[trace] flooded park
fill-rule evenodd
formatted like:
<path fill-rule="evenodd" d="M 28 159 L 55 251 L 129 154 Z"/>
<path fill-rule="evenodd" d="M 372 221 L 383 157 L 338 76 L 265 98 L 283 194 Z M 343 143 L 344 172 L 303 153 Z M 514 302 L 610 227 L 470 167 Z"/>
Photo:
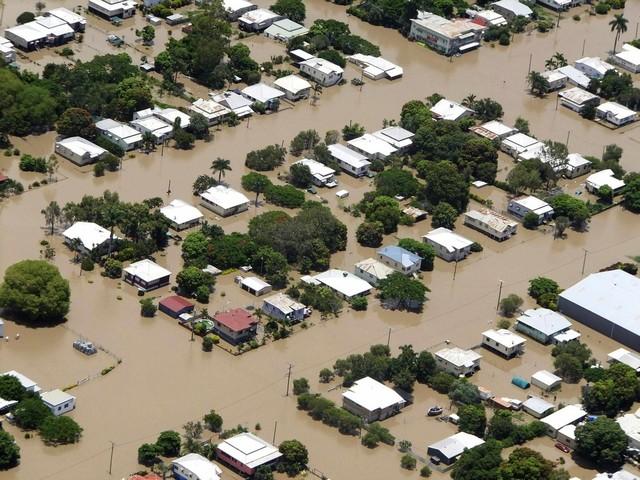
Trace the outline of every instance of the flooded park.
<path fill-rule="evenodd" d="M 419 478 L 417 473 L 399 469 L 400 453 L 393 447 L 364 448 L 357 437 L 345 436 L 296 409 L 296 397 L 287 394 L 287 372 L 291 365 L 292 378 L 307 377 L 313 390 L 339 402 L 339 379 L 327 384 L 318 383 L 318 372 L 350 354 L 366 352 L 372 344 L 389 342 L 393 351 L 405 344 L 434 351 L 446 342 L 469 349 L 481 343 L 481 332 L 496 325 L 498 295 L 515 293 L 526 299 L 523 308 L 535 306 L 526 293 L 529 279 L 548 275 L 565 289 L 586 275 L 640 253 L 640 223 L 637 216 L 617 206 L 593 217 L 586 232 L 569 231 L 565 239 L 556 239 L 550 230 L 523 230 L 503 244 L 459 224 L 458 231 L 485 248 L 457 265 L 436 259 L 434 271 L 421 274 L 430 291 L 422 314 L 383 310 L 371 295 L 367 312 L 357 312 L 345 307 L 337 318 L 324 319 L 314 312 L 308 329 L 236 357 L 216 348 L 209 354 L 167 315 L 142 318 L 136 289 L 122 281 L 102 277 L 98 271 L 82 272 L 59 235 L 48 237 L 41 211 L 52 199 L 61 205 L 110 190 L 129 203 L 156 196 L 168 201 L 177 198 L 196 204 L 191 187 L 196 176 L 207 173 L 212 160 L 219 157 L 232 160 L 224 181 L 239 190 L 247 152 L 272 144 L 287 144 L 301 129 L 336 130 L 356 121 L 369 130 L 382 128 L 383 120 L 398 119 L 403 103 L 438 93 L 457 101 L 472 93 L 479 97 L 491 97 L 503 105 L 507 125 L 520 116 L 529 120 L 531 132 L 539 138 L 569 143 L 569 151 L 599 157 L 605 145 L 614 143 L 625 149 L 620 163 L 626 170 L 640 170 L 640 123 L 612 131 L 557 105 L 555 92 L 542 99 L 529 95 L 526 83 L 528 69 L 543 70 L 545 60 L 558 51 L 571 61 L 584 55 L 605 56 L 614 43 L 608 16 L 590 16 L 585 5 L 563 14 L 557 30 L 516 34 L 510 46 L 484 44 L 477 51 L 451 58 L 442 57 L 388 29 L 372 26 L 346 14 L 346 8 L 323 0 L 307 0 L 307 24 L 325 17 L 347 22 L 353 32 L 380 46 L 383 57 L 405 69 L 402 80 L 367 80 L 361 89 L 348 83 L 361 72 L 350 63 L 345 70 L 346 85 L 325 88 L 316 104 L 303 102 L 214 131 L 211 142 L 197 142 L 193 150 L 162 149 L 125 158 L 122 169 L 99 177 L 62 159 L 56 181 L 0 202 L 0 272 L 19 260 L 39 257 L 40 241 L 47 239 L 56 250 L 55 263 L 71 286 L 71 308 L 66 324 L 34 330 L 8 321 L 4 328 L 11 341 L 0 343 L 0 369 L 21 371 L 48 389 L 83 382 L 72 391 L 79 405 L 71 415 L 85 429 L 80 443 L 53 448 L 34 438 L 26 439 L 16 427 L 6 426 L 21 447 L 21 465 L 0 473 L 0 480 L 120 479 L 141 469 L 135 452 L 142 443 L 154 441 L 160 431 L 180 428 L 213 408 L 224 417 L 225 426 L 242 425 L 252 430 L 259 422 L 263 438 L 277 442 L 296 437 L 309 448 L 311 466 L 333 480 Z M 145 24 L 140 14 L 117 28 L 90 15 L 83 43 L 71 45 L 80 60 L 88 60 L 95 55 L 125 51 L 136 60 L 158 54 L 169 37 L 167 24 L 157 28 L 156 46 L 146 48 L 134 42 L 134 30 Z M 550 347 L 528 340 L 525 356 L 507 361 L 482 348 L 482 367 L 472 381 L 503 396 L 524 399 L 525 393 L 510 383 L 514 374 L 527 378 L 540 369 L 554 370 Z M 449 405 L 448 399 L 424 385 L 416 385 L 414 403 L 384 424 L 400 440 L 410 440 L 417 455 L 426 456 L 426 446 L 457 431 L 456 426 L 425 417 L 426 410 L 434 404 Z M 331 267 L 352 271 L 355 263 L 376 253 L 356 243 L 355 232 L 360 220 L 341 208 L 357 202 L 374 187 L 371 178 L 356 179 L 342 173 L 337 181 L 351 196 L 337 200 L 334 190 L 322 189 L 306 198 L 326 201 L 335 216 L 349 227 L 348 248 L 331 257 Z M 219 277 L 207 308 L 211 312 L 246 306 L 260 307 L 261 300 L 238 288 L 231 274 Z M 545 436 L 527 444 L 553 461 L 562 456 L 569 474 L 588 480 L 595 474 L 552 447 L 555 441 Z M 203 209 L 206 218 L 228 232 L 246 232 L 251 217 L 277 207 L 263 203 L 231 218 L 220 218 Z M 15 147 L 36 157 L 53 154 L 56 132 L 36 136 L 11 139 Z M 260 36 L 242 39 L 259 63 L 286 53 L 284 44 Z M 573 323 L 600 363 L 618 344 L 583 325 Z M 19 171 L 17 157 L 0 156 L 0 171 L 28 186 L 42 175 Z M 46 63 L 69 61 L 51 51 L 41 50 L 18 60 L 22 68 L 40 71 Z M 181 247 L 172 243 L 155 260 L 175 274 L 182 269 Z M 419 239 L 431 229 L 427 221 L 404 227 L 384 240 L 396 244 L 396 237 Z M 30 2 L 4 0 L 2 27 L 9 27 Z M 505 192 L 490 186 L 471 191 L 503 210 L 508 200 Z M 70 344 L 81 335 L 106 349 L 88 358 L 73 350 Z M 624 40 L 631 40 L 640 16 L 640 2 L 628 1 L 624 14 L 632 20 Z M 577 403 L 580 397 L 579 385 L 563 385 L 556 402 Z M 206 97 L 208 90 L 186 78 L 179 78 L 192 97 Z M 117 50 L 106 42 L 107 32 L 123 35 L 129 46 Z M 46 0 L 47 8 L 77 6 L 77 0 Z M 267 175 L 274 181 L 295 159 L 289 156 L 285 164 Z M 184 100 L 164 96 L 163 103 L 184 106 Z M 167 286 L 146 296 L 163 297 L 171 292 Z M 98 374 L 110 365 L 118 365 L 107 375 Z M 241 478 L 226 469 L 224 479 Z M 448 474 L 434 472 L 433 478 L 448 478 Z M 570 188 L 584 189 L 579 181 Z M 512 160 L 500 157 L 505 166 Z"/>

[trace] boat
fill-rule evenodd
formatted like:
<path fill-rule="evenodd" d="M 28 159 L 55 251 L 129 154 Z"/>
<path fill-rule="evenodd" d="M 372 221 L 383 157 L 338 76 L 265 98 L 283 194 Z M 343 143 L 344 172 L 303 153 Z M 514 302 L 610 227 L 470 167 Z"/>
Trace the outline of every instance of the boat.
<path fill-rule="evenodd" d="M 442 414 L 443 412 L 443 408 L 438 406 L 432 406 L 427 412 L 427 416 L 438 416 Z"/>

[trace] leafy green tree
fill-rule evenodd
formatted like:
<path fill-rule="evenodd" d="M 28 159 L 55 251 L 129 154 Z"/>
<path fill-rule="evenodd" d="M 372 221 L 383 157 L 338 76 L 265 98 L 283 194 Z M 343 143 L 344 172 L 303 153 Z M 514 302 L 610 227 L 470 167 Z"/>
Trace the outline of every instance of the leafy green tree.
<path fill-rule="evenodd" d="M 20 458 L 20 447 L 16 444 L 12 435 L 0 429 L 0 470 L 8 469 L 18 465 Z"/>
<path fill-rule="evenodd" d="M 161 453 L 160 447 L 155 444 L 150 443 L 146 443 L 141 445 L 138 449 L 138 463 L 145 466 L 149 467 L 160 461 L 158 457 Z"/>
<path fill-rule="evenodd" d="M 181 442 L 180 436 L 178 432 L 173 431 L 164 431 L 160 433 L 156 442 L 156 446 L 158 447 L 160 453 L 159 454 L 166 457 L 175 457 L 179 455 Z"/>
<path fill-rule="evenodd" d="M 577 427 L 575 432 L 576 438 L 576 453 L 581 456 L 589 459 L 595 463 L 598 468 L 615 469 L 619 468 L 624 462 L 625 454 L 628 444 L 628 440 L 624 432 L 615 420 L 604 417 L 598 417 L 595 421 L 587 422 Z"/>
<path fill-rule="evenodd" d="M 628 176 L 628 178 L 625 178 L 626 185 L 624 191 L 624 195 L 623 204 L 625 208 L 632 212 L 636 213 L 640 212 L 640 175 L 636 175 L 634 176 Z"/>
<path fill-rule="evenodd" d="M 436 372 L 430 379 L 430 386 L 435 390 L 440 393 L 448 393 L 457 377 L 455 377 L 445 372 Z"/>
<path fill-rule="evenodd" d="M 530 132 L 529 122 L 525 119 L 521 117 L 517 117 L 514 123 L 514 128 L 515 128 L 520 132 L 525 134 L 529 134 Z"/>
<path fill-rule="evenodd" d="M 250 191 L 256 193 L 255 204 L 257 208 L 258 205 L 258 200 L 260 194 L 265 192 L 272 184 L 268 177 L 258 173 L 252 172 L 248 174 L 243 176 L 241 180 L 242 186 L 245 190 Z"/>
<path fill-rule="evenodd" d="M 522 306 L 523 302 L 522 298 L 515 294 L 511 294 L 503 298 L 500 302 L 500 310 L 503 315 L 507 317 L 512 317 L 515 312 Z"/>
<path fill-rule="evenodd" d="M 457 379 L 452 385 L 448 393 L 449 398 L 453 401 L 460 404 L 476 404 L 480 403 L 480 395 L 478 387 L 464 379 Z"/>
<path fill-rule="evenodd" d="M 583 229 L 590 217 L 590 212 L 586 203 L 579 199 L 567 194 L 561 194 L 551 198 L 550 205 L 553 207 L 555 216 L 563 216 L 569 218 L 575 228 L 579 229 Z"/>
<path fill-rule="evenodd" d="M 342 138 L 346 141 L 354 139 L 364 135 L 365 131 L 366 131 L 364 127 L 358 123 L 354 123 L 350 122 L 349 124 L 344 126 L 342 130 Z"/>
<path fill-rule="evenodd" d="M 73 107 L 64 111 L 56 123 L 56 128 L 59 134 L 65 137 L 79 136 L 92 141 L 97 135 L 95 124 L 91 115 L 87 110 L 80 108 L 73 108 Z"/>
<path fill-rule="evenodd" d="M 213 285 L 214 282 L 213 277 L 199 268 L 194 266 L 189 266 L 184 269 L 177 275 L 176 280 L 179 290 L 182 294 L 190 297 L 195 295 L 199 287 L 204 286 L 210 289 Z"/>
<path fill-rule="evenodd" d="M 564 54 L 559 52 L 555 52 L 555 54 L 551 57 L 545 61 L 545 70 L 555 70 L 559 68 L 567 66 L 568 62 Z"/>
<path fill-rule="evenodd" d="M 531 167 L 528 163 L 521 162 L 508 172 L 506 182 L 512 190 L 517 193 L 522 193 L 528 191 L 532 192 L 538 189 L 542 186 L 542 181 L 539 170 Z"/>
<path fill-rule="evenodd" d="M 250 152 L 246 155 L 245 165 L 249 168 L 258 171 L 266 171 L 273 170 L 278 166 L 282 165 L 287 150 L 276 144 L 274 145 L 270 145 L 262 149 Z"/>
<path fill-rule="evenodd" d="M 381 195 L 375 197 L 372 201 L 365 206 L 366 219 L 370 222 L 379 222 L 383 227 L 384 233 L 387 234 L 395 232 L 402 216 L 399 204 L 396 200 L 387 196 Z"/>
<path fill-rule="evenodd" d="M 527 77 L 527 81 L 529 86 L 530 92 L 534 95 L 542 97 L 547 94 L 550 89 L 550 85 L 547 79 L 539 72 L 535 71 L 531 71 Z"/>
<path fill-rule="evenodd" d="M 191 116 L 188 128 L 188 132 L 194 135 L 195 138 L 201 140 L 210 141 L 212 137 L 210 130 L 209 122 L 205 116 L 196 112 L 191 114 Z"/>
<path fill-rule="evenodd" d="M 53 235 L 55 227 L 60 217 L 62 212 L 59 204 L 55 201 L 51 201 L 45 209 L 41 210 L 41 214 L 45 217 L 45 222 L 49 230 L 49 235 Z"/>
<path fill-rule="evenodd" d="M 471 107 L 476 113 L 476 117 L 483 122 L 486 122 L 494 120 L 500 120 L 503 116 L 503 109 L 500 103 L 490 98 L 484 98 L 480 100 L 474 101 Z"/>
<path fill-rule="evenodd" d="M 320 137 L 317 131 L 313 129 L 300 131 L 293 139 L 290 144 L 289 149 L 290 153 L 295 156 L 299 156 L 305 151 L 309 151 L 313 149 L 320 141 Z"/>
<path fill-rule="evenodd" d="M 256 272 L 264 276 L 269 283 L 276 288 L 283 288 L 287 285 L 289 268 L 286 257 L 279 252 L 270 247 L 266 246 L 260 247 L 252 257 L 251 264 Z"/>
<path fill-rule="evenodd" d="M 183 427 L 184 431 L 183 438 L 183 450 L 188 453 L 199 453 L 202 448 L 202 444 L 201 440 L 203 432 L 203 428 L 202 423 L 198 421 L 196 422 L 191 421 L 186 423 Z"/>
<path fill-rule="evenodd" d="M 52 415 L 51 411 L 49 409 L 39 397 L 27 397 L 20 401 L 14 410 L 14 414 L 16 425 L 25 430 L 31 430 L 38 429 L 42 424 L 46 418 Z"/>
<path fill-rule="evenodd" d="M 498 480 L 499 476 L 499 467 L 502 462 L 501 453 L 501 447 L 500 443 L 492 439 L 488 439 L 483 445 L 465 451 L 456 462 L 452 470 L 451 476 L 453 480 Z"/>
<path fill-rule="evenodd" d="M 367 310 L 368 306 L 368 302 L 367 297 L 361 296 L 357 296 L 351 300 L 350 303 L 352 309 L 356 311 L 363 311 Z"/>
<path fill-rule="evenodd" d="M 270 467 L 265 465 L 260 465 L 256 470 L 256 471 L 253 476 L 253 480 L 274 480 L 273 473 Z"/>
<path fill-rule="evenodd" d="M 458 215 L 458 211 L 452 206 L 448 203 L 443 201 L 438 204 L 434 209 L 432 213 L 432 217 L 431 224 L 434 228 L 445 227 L 443 228 L 454 229 L 455 227 L 455 222 Z"/>
<path fill-rule="evenodd" d="M 317 55 L 318 57 L 326 60 L 340 67 L 344 68 L 346 65 L 346 60 L 337 50 L 333 49 L 328 49 L 320 51 Z"/>
<path fill-rule="evenodd" d="M 309 187 L 312 183 L 313 177 L 308 166 L 306 165 L 296 163 L 292 165 L 291 164 L 289 180 L 295 187 L 304 188 Z"/>
<path fill-rule="evenodd" d="M 397 195 L 407 198 L 417 194 L 420 184 L 410 171 L 400 168 L 394 167 L 379 173 L 375 178 L 376 191 L 378 195 L 393 197 Z"/>
<path fill-rule="evenodd" d="M 460 418 L 459 425 L 459 430 L 483 438 L 486 427 L 486 414 L 485 409 L 482 405 L 476 404 L 465 404 L 460 407 L 457 413 Z"/>
<path fill-rule="evenodd" d="M 535 299 L 537 299 L 543 295 L 548 293 L 555 294 L 559 293 L 560 288 L 557 282 L 551 279 L 544 277 L 537 277 L 529 281 L 529 286 L 528 291 L 529 295 Z"/>
<path fill-rule="evenodd" d="M 260 72 L 258 63 L 250 57 L 250 49 L 245 45 L 241 43 L 230 46 L 227 52 L 229 59 L 229 65 L 233 74 L 241 78 L 245 82 L 249 84 L 257 83 L 260 79 Z"/>
<path fill-rule="evenodd" d="M 50 322 L 60 322 L 69 311 L 70 293 L 68 281 L 62 278 L 57 268 L 45 261 L 37 260 L 23 260 L 7 268 L 3 283 L 0 287 L 0 306 L 30 324 L 35 325 Z"/>
<path fill-rule="evenodd" d="M 303 192 L 291 185 L 275 185 L 271 184 L 265 191 L 265 197 L 268 202 L 281 207 L 290 208 L 298 208 L 302 206 L 305 200 L 305 196 Z"/>
<path fill-rule="evenodd" d="M 184 239 L 181 246 L 182 250 L 182 258 L 186 266 L 195 266 L 201 268 L 205 268 L 208 262 L 207 254 L 208 254 L 210 243 L 209 239 L 200 231 L 196 231 L 188 234 Z"/>
<path fill-rule="evenodd" d="M 301 0 L 277 0 L 275 4 L 271 6 L 271 10 L 276 13 L 284 16 L 295 22 L 301 23 L 305 20 L 306 14 L 306 8 L 304 2 Z"/>
<path fill-rule="evenodd" d="M 382 223 L 378 221 L 369 222 L 368 220 L 359 225 L 356 231 L 356 238 L 359 244 L 363 246 L 375 248 L 379 247 L 382 243 L 384 232 L 384 227 Z"/>
<path fill-rule="evenodd" d="M 415 470 L 417 463 L 416 458 L 409 454 L 404 454 L 401 458 L 401 466 L 403 469 L 410 470 Z"/>
<path fill-rule="evenodd" d="M 512 413 L 507 410 L 496 410 L 488 425 L 487 436 L 496 440 L 504 440 L 509 438 L 514 434 L 516 427 L 513 423 Z"/>
<path fill-rule="evenodd" d="M 58 445 L 74 443 L 78 442 L 81 436 L 83 430 L 72 418 L 65 416 L 47 416 L 39 427 L 40 435 L 46 443 L 51 444 Z"/>
<path fill-rule="evenodd" d="M 221 432 L 223 424 L 223 420 L 222 416 L 217 413 L 213 410 L 205 415 L 203 419 L 205 424 L 210 431 L 215 432 Z"/>
<path fill-rule="evenodd" d="M 174 128 L 173 137 L 174 142 L 177 149 L 186 150 L 192 149 L 194 145 L 195 141 L 195 136 L 191 133 L 179 127 L 178 128 Z"/>
<path fill-rule="evenodd" d="M 153 40 L 155 39 L 155 30 L 153 26 L 149 25 L 144 27 L 139 31 L 136 30 L 136 35 L 142 39 L 143 45 L 149 45 L 153 44 Z"/>
<path fill-rule="evenodd" d="M 150 298 L 140 299 L 141 311 L 140 309 L 141 316 L 150 318 L 154 316 L 157 310 L 157 306 L 153 303 L 153 299 Z"/>
<path fill-rule="evenodd" d="M 384 304 L 393 309 L 407 310 L 412 311 L 420 311 L 426 299 L 426 294 L 429 290 L 423 283 L 417 280 L 413 280 L 398 272 L 394 272 L 386 278 L 381 280 L 378 285 L 380 293 L 380 297 Z"/>
<path fill-rule="evenodd" d="M 640 389 L 640 385 L 634 370 L 624 364 L 616 363 L 604 372 L 603 378 L 596 381 L 593 385 L 586 388 L 583 397 L 583 401 L 588 412 L 596 414 L 605 414 L 610 417 L 613 417 L 621 411 L 628 410 L 636 399 L 637 393 Z M 592 370 L 588 368 L 584 371 Z"/>
<path fill-rule="evenodd" d="M 18 378 L 12 375 L 0 375 L 0 398 L 10 401 L 21 401 L 27 395 L 26 389 L 22 385 L 18 379 Z"/>
<path fill-rule="evenodd" d="M 232 161 L 219 157 L 213 161 L 210 168 L 214 174 L 218 173 L 218 182 L 221 182 L 222 177 L 224 177 L 227 171 L 232 171 L 231 162 Z"/>
<path fill-rule="evenodd" d="M 554 469 L 553 463 L 546 459 L 539 453 L 528 448 L 516 448 L 509 456 L 507 461 L 502 464 L 500 468 L 500 476 L 501 480 L 516 480 L 528 478 L 534 478 L 542 480 L 551 480 Z"/>
<path fill-rule="evenodd" d="M 305 446 L 300 441 L 293 439 L 295 440 L 287 440 L 280 443 L 279 450 L 282 454 L 281 461 L 278 465 L 278 470 L 287 473 L 287 475 L 294 477 L 307 468 L 308 460 L 308 452 Z"/>
<path fill-rule="evenodd" d="M 416 380 L 420 383 L 427 384 L 430 380 L 436 371 L 436 363 L 434 357 L 429 351 L 425 350 L 420 352 L 416 358 L 415 366 Z"/>
<path fill-rule="evenodd" d="M 332 370 L 327 368 L 323 368 L 319 373 L 319 379 L 321 383 L 328 383 L 332 381 L 334 377 L 334 374 Z"/>
<path fill-rule="evenodd" d="M 295 396 L 300 395 L 304 393 L 308 393 L 310 389 L 309 381 L 305 378 L 300 378 L 298 379 L 294 379 L 293 384 L 293 391 Z"/>
<path fill-rule="evenodd" d="M 418 255 L 422 258 L 421 267 L 421 271 L 429 271 L 433 270 L 433 264 L 435 256 L 435 250 L 431 245 L 411 238 L 403 238 L 398 241 L 398 246 Z"/>
<path fill-rule="evenodd" d="M 436 206 L 442 202 L 448 203 L 456 209 L 458 213 L 462 213 L 466 209 L 469 199 L 469 185 L 463 176 L 459 174 L 454 164 L 447 161 L 442 161 L 431 164 L 425 173 L 425 178 L 427 185 L 424 193 L 426 198 L 431 204 Z"/>

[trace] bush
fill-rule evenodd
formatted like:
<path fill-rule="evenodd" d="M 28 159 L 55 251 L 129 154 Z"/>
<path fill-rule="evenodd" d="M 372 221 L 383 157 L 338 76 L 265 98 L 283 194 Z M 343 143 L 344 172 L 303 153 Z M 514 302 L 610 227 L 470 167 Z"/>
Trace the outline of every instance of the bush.
<path fill-rule="evenodd" d="M 382 243 L 384 231 L 384 228 L 382 223 L 378 221 L 366 221 L 359 225 L 356 232 L 356 239 L 362 246 L 374 248 L 379 247 Z"/>
<path fill-rule="evenodd" d="M 500 310 L 503 315 L 507 317 L 511 317 L 521 306 L 523 303 L 523 299 L 515 294 L 511 294 L 501 300 L 500 305 Z"/>
<path fill-rule="evenodd" d="M 152 298 L 147 298 L 140 300 L 141 310 L 141 316 L 150 318 L 154 316 L 157 310 L 157 308 L 153 302 Z"/>
<path fill-rule="evenodd" d="M 310 388 L 308 380 L 305 378 L 298 378 L 300 379 L 295 379 L 293 382 L 293 393 L 297 396 L 309 392 Z"/>
<path fill-rule="evenodd" d="M 39 397 L 29 397 L 19 402 L 14 411 L 14 416 L 17 426 L 25 430 L 34 430 L 39 428 L 48 417 L 53 416 L 49 409 Z"/>
<path fill-rule="evenodd" d="M 195 298 L 197 302 L 204 303 L 208 303 L 209 301 L 210 291 L 210 287 L 205 285 L 200 285 L 196 290 L 195 294 Z"/>
<path fill-rule="evenodd" d="M 594 11 L 598 14 L 603 15 L 608 13 L 610 9 L 611 8 L 609 4 L 605 2 L 599 2 L 596 6 Z"/>
<path fill-rule="evenodd" d="M 104 176 L 105 172 L 105 164 L 102 162 L 98 162 L 94 165 L 93 169 L 95 177 L 99 177 Z"/>
<path fill-rule="evenodd" d="M 79 440 L 83 430 L 72 418 L 64 416 L 48 416 L 42 423 L 40 427 L 40 435 L 46 443 L 59 445 L 64 444 L 76 443 Z"/>
<path fill-rule="evenodd" d="M 420 471 L 420 476 L 424 478 L 426 478 L 430 477 L 432 473 L 431 469 L 427 466 L 426 465 L 422 467 Z"/>
<path fill-rule="evenodd" d="M 202 347 L 203 351 L 207 352 L 211 352 L 214 344 L 212 338 L 208 335 L 204 336 L 202 342 Z"/>
<path fill-rule="evenodd" d="M 401 467 L 404 469 L 409 470 L 413 470 L 416 468 L 417 462 L 415 458 L 411 455 L 410 454 L 406 454 L 402 456 L 401 461 Z"/>
<path fill-rule="evenodd" d="M 156 444 L 161 455 L 168 457 L 177 457 L 180 453 L 181 439 L 179 433 L 174 431 L 162 431 L 158 437 Z"/>
<path fill-rule="evenodd" d="M 477 242 L 473 242 L 470 248 L 471 252 L 482 252 L 483 250 L 483 249 L 482 245 Z"/>
<path fill-rule="evenodd" d="M 18 465 L 20 458 L 20 448 L 15 442 L 14 437 L 7 432 L 0 430 L 0 470 L 8 469 Z"/>
<path fill-rule="evenodd" d="M 212 409 L 208 414 L 204 415 L 203 419 L 206 426 L 210 431 L 218 433 L 222 430 L 223 422 L 223 418 Z"/>
<path fill-rule="evenodd" d="M 536 229 L 539 225 L 539 216 L 532 212 L 528 212 L 523 218 L 523 226 L 528 229 L 532 229 L 530 230 Z"/>
<path fill-rule="evenodd" d="M 318 57 L 324 59 L 337 65 L 343 68 L 346 66 L 346 61 L 344 57 L 336 50 L 332 49 L 328 49 L 322 51 L 317 54 Z"/>
<path fill-rule="evenodd" d="M 356 311 L 362 311 L 367 310 L 368 305 L 368 301 L 366 297 L 362 296 L 357 296 L 351 300 L 351 307 Z"/>
<path fill-rule="evenodd" d="M 90 257 L 86 256 L 82 258 L 81 265 L 81 269 L 84 271 L 93 271 L 94 269 L 94 263 L 93 261 Z"/>
<path fill-rule="evenodd" d="M 328 383 L 332 381 L 334 377 L 334 375 L 333 371 L 327 368 L 323 368 L 319 373 L 319 379 L 321 383 Z"/>
<path fill-rule="evenodd" d="M 287 208 L 298 208 L 302 206 L 305 200 L 305 196 L 304 193 L 293 186 L 289 185 L 269 185 L 265 192 L 265 197 L 267 201 L 275 205 Z"/>
<path fill-rule="evenodd" d="M 454 376 L 445 372 L 438 372 L 431 378 L 430 385 L 436 391 L 443 394 L 447 394 L 450 390 L 452 386 L 456 379 Z"/>
<path fill-rule="evenodd" d="M 161 454 L 160 449 L 156 444 L 150 443 L 145 443 L 139 447 L 138 452 L 138 463 L 145 466 L 149 467 L 153 465 L 159 461 L 158 456 Z"/>
<path fill-rule="evenodd" d="M 110 278 L 120 278 L 122 275 L 123 266 L 122 262 L 112 258 L 108 258 L 104 264 L 104 271 L 106 276 Z"/>

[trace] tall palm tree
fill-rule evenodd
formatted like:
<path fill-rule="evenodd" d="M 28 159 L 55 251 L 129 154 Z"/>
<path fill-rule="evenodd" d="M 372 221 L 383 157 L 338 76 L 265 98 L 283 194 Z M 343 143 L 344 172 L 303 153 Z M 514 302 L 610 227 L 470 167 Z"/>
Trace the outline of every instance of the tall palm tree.
<path fill-rule="evenodd" d="M 55 226 L 58 220 L 61 215 L 62 211 L 59 205 L 56 201 L 51 201 L 47 207 L 40 212 L 44 215 L 46 224 L 49 229 L 51 235 L 53 235 Z"/>
<path fill-rule="evenodd" d="M 220 157 L 213 161 L 210 168 L 214 174 L 218 173 L 218 182 L 220 182 L 222 177 L 224 177 L 226 171 L 231 171 L 232 169 L 230 160 L 224 159 Z"/>
<path fill-rule="evenodd" d="M 473 107 L 476 101 L 476 95 L 472 94 L 470 94 L 462 100 L 462 105 L 468 108 L 474 109 L 473 108 Z"/>
<path fill-rule="evenodd" d="M 621 34 L 626 32 L 628 28 L 628 19 L 624 18 L 624 14 L 615 14 L 613 19 L 609 23 L 612 32 L 615 31 L 616 33 L 615 35 L 613 52 L 615 55 L 616 51 L 617 43 L 620 38 Z"/>

